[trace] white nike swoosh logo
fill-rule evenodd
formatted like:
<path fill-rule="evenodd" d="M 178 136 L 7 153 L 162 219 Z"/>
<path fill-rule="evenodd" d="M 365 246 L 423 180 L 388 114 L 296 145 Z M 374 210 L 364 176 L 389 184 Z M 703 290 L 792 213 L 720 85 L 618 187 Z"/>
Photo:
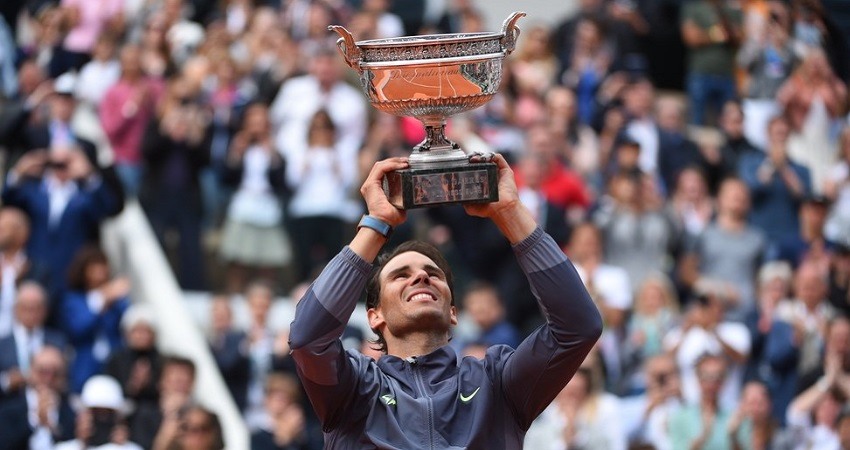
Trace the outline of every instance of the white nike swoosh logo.
<path fill-rule="evenodd" d="M 480 385 L 477 389 L 467 396 L 464 396 L 463 394 L 459 392 L 459 396 L 460 400 L 464 403 L 468 403 L 478 392 L 480 389 Z"/>

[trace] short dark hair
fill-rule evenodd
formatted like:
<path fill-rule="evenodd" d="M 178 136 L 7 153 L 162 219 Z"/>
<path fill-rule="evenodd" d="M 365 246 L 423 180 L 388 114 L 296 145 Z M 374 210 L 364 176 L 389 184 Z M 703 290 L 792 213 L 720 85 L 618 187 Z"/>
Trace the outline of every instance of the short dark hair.
<path fill-rule="evenodd" d="M 389 253 L 382 254 L 378 259 L 377 263 L 373 268 L 372 273 L 366 285 L 366 310 L 378 307 L 380 302 L 381 285 L 380 276 L 382 270 L 386 264 L 400 254 L 408 252 L 414 252 L 419 253 L 429 258 L 444 272 L 451 296 L 451 305 L 455 305 L 455 296 L 453 276 L 448 262 L 439 250 L 429 243 L 414 240 L 405 242 L 399 245 Z M 386 342 L 379 330 L 371 329 L 377 335 L 376 339 L 370 342 L 375 348 L 383 353 L 387 352 Z"/>
<path fill-rule="evenodd" d="M 192 378 L 195 379 L 196 377 L 196 368 L 195 364 L 192 360 L 185 357 L 173 355 L 170 355 L 163 358 L 162 367 L 163 372 L 166 367 L 172 366 L 185 368 L 190 371 Z"/>

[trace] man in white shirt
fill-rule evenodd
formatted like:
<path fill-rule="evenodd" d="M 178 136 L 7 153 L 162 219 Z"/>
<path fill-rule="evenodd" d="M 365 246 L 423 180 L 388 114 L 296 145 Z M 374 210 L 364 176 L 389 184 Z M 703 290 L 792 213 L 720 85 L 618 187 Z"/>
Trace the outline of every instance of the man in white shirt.
<path fill-rule="evenodd" d="M 687 312 L 682 326 L 674 329 L 665 336 L 663 343 L 664 349 L 673 354 L 681 371 L 683 392 L 686 402 L 690 404 L 698 404 L 700 400 L 700 386 L 696 369 L 696 362 L 706 355 L 722 356 L 729 361 L 727 374 L 719 396 L 719 405 L 726 410 L 733 410 L 737 404 L 744 375 L 744 366 L 750 353 L 751 338 L 747 327 L 739 322 L 723 321 L 729 303 L 716 292 L 705 292 L 700 294 L 694 306 Z"/>
<path fill-rule="evenodd" d="M 28 240 L 30 231 L 29 222 L 24 212 L 14 207 L 5 207 L 0 210 L 0 337 L 4 337 L 11 333 L 14 316 L 13 307 L 15 300 L 18 280 L 24 276 L 32 273 L 32 263 L 25 254 L 25 247 Z"/>

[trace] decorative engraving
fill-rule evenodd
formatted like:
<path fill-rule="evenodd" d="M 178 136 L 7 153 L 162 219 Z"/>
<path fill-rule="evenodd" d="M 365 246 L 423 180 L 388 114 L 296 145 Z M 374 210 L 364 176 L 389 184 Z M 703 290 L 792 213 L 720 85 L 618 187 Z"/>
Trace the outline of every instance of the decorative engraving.
<path fill-rule="evenodd" d="M 487 170 L 474 170 L 473 171 L 457 172 L 435 173 L 412 176 L 413 194 L 413 204 L 418 206 L 438 203 L 471 201 L 487 199 L 490 195 Z"/>

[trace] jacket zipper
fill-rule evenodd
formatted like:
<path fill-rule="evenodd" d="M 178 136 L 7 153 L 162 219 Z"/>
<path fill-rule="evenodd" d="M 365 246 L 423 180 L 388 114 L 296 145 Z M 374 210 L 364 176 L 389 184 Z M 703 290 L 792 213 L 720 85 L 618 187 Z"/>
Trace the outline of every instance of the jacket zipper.
<path fill-rule="evenodd" d="M 426 402 L 428 417 L 429 448 L 434 450 L 434 423 L 432 399 L 427 393 L 420 371 L 417 366 L 417 358 L 413 356 L 407 359 L 410 366 L 419 391 L 419 395 L 425 398 Z"/>

